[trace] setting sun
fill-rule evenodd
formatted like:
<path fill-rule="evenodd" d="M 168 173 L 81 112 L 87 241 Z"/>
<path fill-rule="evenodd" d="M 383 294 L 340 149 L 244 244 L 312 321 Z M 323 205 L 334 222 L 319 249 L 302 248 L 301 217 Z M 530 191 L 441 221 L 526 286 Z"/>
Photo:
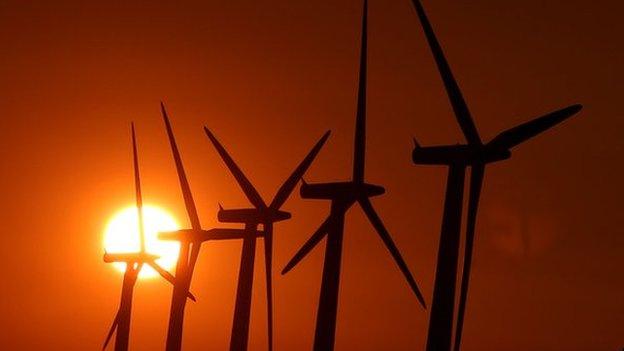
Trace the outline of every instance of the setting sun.
<path fill-rule="evenodd" d="M 162 241 L 157 238 L 158 233 L 164 231 L 170 231 L 179 229 L 179 225 L 171 214 L 159 207 L 151 205 L 143 205 L 145 232 L 145 240 L 146 250 L 148 253 L 160 256 L 156 262 L 162 267 L 170 271 L 175 265 L 178 257 L 179 245 L 177 242 L 169 241 Z M 104 238 L 103 242 L 105 250 L 109 253 L 121 253 L 138 252 L 140 249 L 140 245 L 137 208 L 134 206 L 129 206 L 114 214 L 108 222 L 104 232 Z M 145 264 L 139 275 L 142 278 L 150 278 L 158 276 L 157 272 Z M 125 263 L 117 262 L 112 265 L 121 272 L 125 271 Z"/>

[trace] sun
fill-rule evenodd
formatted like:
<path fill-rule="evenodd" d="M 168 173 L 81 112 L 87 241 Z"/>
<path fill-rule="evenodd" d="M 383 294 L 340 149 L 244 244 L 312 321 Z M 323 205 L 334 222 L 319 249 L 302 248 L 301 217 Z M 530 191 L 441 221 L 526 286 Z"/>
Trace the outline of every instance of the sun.
<path fill-rule="evenodd" d="M 156 262 L 165 269 L 171 271 L 175 265 L 177 261 L 179 249 L 179 243 L 172 241 L 165 241 L 159 240 L 157 236 L 159 232 L 176 230 L 180 229 L 178 224 L 172 215 L 164 209 L 160 207 L 152 205 L 144 205 L 143 210 L 145 233 L 145 238 L 146 252 L 160 256 Z M 108 222 L 104 233 L 103 244 L 106 251 L 110 253 L 139 252 L 140 246 L 137 206 L 129 206 L 114 214 Z M 150 278 L 157 277 L 158 273 L 149 266 L 144 265 L 139 276 L 141 278 Z M 117 262 L 112 264 L 119 272 L 124 272 L 126 268 L 126 264 Z"/>

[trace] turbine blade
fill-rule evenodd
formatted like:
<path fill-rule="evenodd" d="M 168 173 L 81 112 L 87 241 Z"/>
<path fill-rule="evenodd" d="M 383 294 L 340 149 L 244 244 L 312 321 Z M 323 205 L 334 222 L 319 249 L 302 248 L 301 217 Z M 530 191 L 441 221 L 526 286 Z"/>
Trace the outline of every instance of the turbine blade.
<path fill-rule="evenodd" d="M 150 266 L 155 270 L 166 280 L 173 285 L 177 284 L 176 283 L 176 280 L 174 276 L 168 271 L 153 261 L 146 263 Z M 194 295 L 190 292 L 187 293 L 188 298 L 194 302 L 196 302 L 196 299 Z"/>
<path fill-rule="evenodd" d="M 201 227 L 196 207 L 192 195 L 185 171 L 182 162 L 178 147 L 172 129 L 164 104 L 161 101 L 161 109 L 167 132 L 179 179 L 180 184 L 184 199 L 186 209 L 193 229 L 200 230 Z"/>
<path fill-rule="evenodd" d="M 204 127 L 205 132 L 211 141 L 226 165 L 237 181 L 250 202 L 257 208 L 263 208 L 267 206 L 257 191 L 225 149 L 207 127 Z"/>
<path fill-rule="evenodd" d="M 366 128 L 366 107 L 367 67 L 367 17 L 368 7 L 367 0 L 364 0 L 362 21 L 361 42 L 360 60 L 357 103 L 354 149 L 353 180 L 360 183 L 364 182 L 365 154 Z"/>
<path fill-rule="evenodd" d="M 146 252 L 145 243 L 145 238 L 143 216 L 143 208 L 141 188 L 139 167 L 137 147 L 135 131 L 134 123 L 131 123 L 132 140 L 133 148 L 134 173 L 135 177 L 136 204 L 138 215 L 139 236 L 140 240 L 140 252 Z"/>
<path fill-rule="evenodd" d="M 248 231 L 243 229 L 231 228 L 213 228 L 215 229 L 208 230 L 205 235 L 203 239 L 206 239 L 203 241 L 212 240 L 230 240 L 243 239 L 249 235 Z M 257 236 L 262 236 L 263 233 L 256 231 L 253 235 Z"/>
<path fill-rule="evenodd" d="M 271 222 L 264 225 L 264 231 L 265 267 L 266 280 L 267 308 L 268 343 L 268 350 L 273 351 L 273 301 L 272 278 L 272 244 L 273 226 Z"/>
<path fill-rule="evenodd" d="M 284 268 L 281 273 L 283 275 L 287 273 L 305 257 L 318 243 L 318 242 L 324 238 L 328 231 L 328 227 L 332 217 L 328 217 L 319 227 L 316 231 L 306 242 L 293 257 Z"/>
<path fill-rule="evenodd" d="M 577 104 L 550 113 L 505 131 L 498 135 L 488 143 L 488 146 L 499 148 L 509 149 L 551 128 L 567 119 L 577 113 L 582 109 L 582 106 Z"/>
<path fill-rule="evenodd" d="M 480 145 L 482 142 L 463 96 L 450 67 L 445 57 L 444 53 L 431 25 L 423 7 L 419 0 L 412 1 L 425 34 L 428 43 L 443 81 L 447 94 L 452 106 L 458 123 L 468 143 Z"/>
<path fill-rule="evenodd" d="M 460 351 L 462 333 L 466 306 L 467 297 L 473 253 L 475 231 L 479 200 L 483 181 L 485 166 L 484 164 L 476 164 L 471 167 L 469 202 L 467 224 L 465 249 L 461 283 L 457 322 L 455 338 L 454 351 Z"/>
<path fill-rule="evenodd" d="M 117 327 L 119 316 L 120 311 L 118 310 L 111 326 L 108 333 L 104 343 L 103 346 L 102 350 L 105 350 L 111 339 L 113 334 L 115 331 Z"/>
<path fill-rule="evenodd" d="M 275 209 L 279 209 L 284 203 L 292 192 L 294 188 L 307 170 L 326 141 L 330 134 L 330 131 L 327 131 L 315 145 L 286 181 L 283 184 L 275 196 L 269 207 Z"/>
<path fill-rule="evenodd" d="M 393 241 L 389 233 L 384 226 L 382 221 L 374 209 L 368 198 L 363 198 L 358 201 L 373 226 L 376 230 L 401 271 L 412 289 L 421 305 L 426 309 L 426 304 L 419 288 L 400 253 Z"/>

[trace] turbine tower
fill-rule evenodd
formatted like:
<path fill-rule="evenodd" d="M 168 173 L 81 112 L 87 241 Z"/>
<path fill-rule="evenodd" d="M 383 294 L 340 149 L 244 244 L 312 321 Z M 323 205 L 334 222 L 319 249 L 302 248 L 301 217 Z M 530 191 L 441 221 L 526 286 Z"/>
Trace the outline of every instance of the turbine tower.
<path fill-rule="evenodd" d="M 272 252 L 273 232 L 273 223 L 291 218 L 291 214 L 280 209 L 315 158 L 331 133 L 327 131 L 279 189 L 272 201 L 268 206 L 251 183 L 226 150 L 206 126 L 205 131 L 217 151 L 247 197 L 254 207 L 239 209 L 224 209 L 220 207 L 218 218 L 219 222 L 232 223 L 241 223 L 245 225 L 245 230 L 252 234 L 257 231 L 257 227 L 262 223 L 263 231 L 267 296 L 268 340 L 269 350 L 273 350 Z M 243 238 L 242 251 L 234 316 L 230 342 L 230 351 L 236 351 L 247 350 L 255 257 L 256 235 L 248 235 Z"/>
<path fill-rule="evenodd" d="M 300 189 L 301 197 L 306 198 L 331 200 L 331 207 L 330 214 L 317 230 L 294 256 L 281 273 L 286 274 L 305 257 L 322 239 L 326 237 L 326 242 L 320 298 L 317 314 L 314 344 L 314 351 L 332 351 L 334 346 L 340 275 L 342 247 L 342 242 L 344 231 L 344 220 L 346 212 L 357 202 L 363 210 L 392 256 L 422 306 L 425 307 L 424 299 L 406 264 L 379 216 L 370 201 L 370 197 L 381 195 L 385 192 L 384 187 L 365 183 L 364 179 L 366 106 L 367 34 L 367 1 L 364 0 L 362 23 L 362 32 L 355 134 L 353 174 L 351 181 L 319 184 L 308 184 L 304 182 Z"/>
<path fill-rule="evenodd" d="M 238 239 L 249 236 L 263 234 L 258 232 L 250 233 L 241 229 L 217 229 L 203 230 L 199 221 L 199 217 L 182 162 L 181 158 L 164 104 L 161 102 L 161 110 L 169 140 L 187 212 L 191 225 L 191 229 L 185 229 L 172 232 L 159 233 L 159 239 L 177 241 L 181 244 L 176 269 L 176 277 L 179 277 L 174 285 L 171 303 L 166 347 L 166 351 L 181 351 L 182 343 L 184 313 L 186 302 L 185 296 L 188 294 L 195 266 L 202 242 L 210 240 L 225 240 Z"/>
<path fill-rule="evenodd" d="M 133 159 L 135 180 L 136 200 L 136 204 L 138 216 L 138 224 L 140 244 L 140 251 L 132 253 L 105 253 L 103 258 L 105 263 L 122 262 L 126 264 L 126 269 L 124 274 L 120 304 L 118 311 L 110 328 L 102 349 L 106 348 L 115 330 L 117 331 L 115 345 L 115 351 L 124 351 L 128 349 L 133 291 L 138 276 L 144 264 L 149 265 L 170 283 L 175 285 L 175 279 L 170 273 L 155 262 L 159 257 L 155 255 L 147 253 L 145 245 L 145 240 L 142 199 L 137 150 L 134 124 L 131 124 L 131 128 L 133 151 Z M 195 301 L 194 297 L 189 291 L 185 296 Z"/>
<path fill-rule="evenodd" d="M 452 341 L 456 283 L 457 276 L 465 171 L 467 167 L 471 168 L 465 247 L 460 297 L 455 335 L 454 351 L 458 351 L 460 347 L 471 266 L 478 205 L 486 164 L 507 159 L 511 156 L 511 149 L 525 141 L 557 125 L 581 110 L 581 105 L 573 105 L 537 118 L 501 133 L 486 144 L 482 142 L 463 96 L 420 1 L 412 0 L 420 22 L 443 82 L 457 121 L 467 141 L 464 145 L 421 147 L 416 141 L 412 157 L 415 164 L 427 164 L 444 165 L 449 166 L 444 210 L 439 247 L 427 343 L 427 351 L 441 351 L 450 350 Z"/>

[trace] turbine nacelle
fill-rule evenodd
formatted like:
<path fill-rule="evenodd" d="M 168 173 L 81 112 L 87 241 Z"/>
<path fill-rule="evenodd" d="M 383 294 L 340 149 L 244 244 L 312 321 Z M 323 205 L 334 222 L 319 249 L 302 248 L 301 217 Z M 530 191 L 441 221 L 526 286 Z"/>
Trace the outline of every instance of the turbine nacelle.
<path fill-rule="evenodd" d="M 367 198 L 381 195 L 385 193 L 385 189 L 380 186 L 366 183 L 352 182 L 341 182 L 325 183 L 309 184 L 304 182 L 300 188 L 300 194 L 302 198 L 311 199 L 335 199 L 347 201 L 355 201 L 361 198 Z"/>
<path fill-rule="evenodd" d="M 425 147 L 422 147 L 416 143 L 414 151 L 413 149 L 412 158 L 415 164 L 436 165 L 453 165 L 457 164 L 464 165 L 470 165 L 476 163 L 490 163 L 505 160 L 511 157 L 511 153 L 509 149 L 496 148 L 485 145 L 467 145 L 463 144 Z"/>
<path fill-rule="evenodd" d="M 243 229 L 229 228 L 214 228 L 216 229 L 204 230 L 186 229 L 167 232 L 162 232 L 157 235 L 160 240 L 177 241 L 187 243 L 199 243 L 211 240 L 221 240 L 242 239 L 248 236 L 249 232 Z M 259 237 L 265 234 L 261 231 L 256 231 L 253 235 Z"/>
<path fill-rule="evenodd" d="M 160 257 L 160 256 L 144 252 L 124 253 L 111 253 L 105 252 L 103 256 L 104 262 L 109 263 L 117 262 L 134 263 L 150 262 L 154 261 Z"/>
<path fill-rule="evenodd" d="M 226 209 L 220 208 L 217 217 L 220 223 L 229 223 L 272 223 L 290 219 L 291 213 L 268 207 L 264 208 Z"/>

